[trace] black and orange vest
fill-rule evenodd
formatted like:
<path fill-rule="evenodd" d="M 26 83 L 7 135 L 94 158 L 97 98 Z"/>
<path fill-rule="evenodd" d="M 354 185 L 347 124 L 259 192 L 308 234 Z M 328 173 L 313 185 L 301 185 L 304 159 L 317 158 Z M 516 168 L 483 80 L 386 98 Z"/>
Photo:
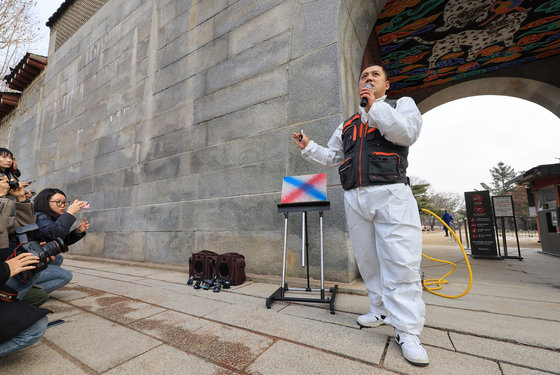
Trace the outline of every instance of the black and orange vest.
<path fill-rule="evenodd" d="M 347 190 L 363 186 L 399 183 L 409 183 L 406 175 L 408 147 L 394 144 L 383 137 L 374 124 L 363 124 L 359 113 L 350 118 L 344 123 L 342 131 L 342 138 L 345 160 L 339 165 L 339 173 L 342 187 Z M 387 100 L 386 102 L 394 108 L 397 101 Z"/>

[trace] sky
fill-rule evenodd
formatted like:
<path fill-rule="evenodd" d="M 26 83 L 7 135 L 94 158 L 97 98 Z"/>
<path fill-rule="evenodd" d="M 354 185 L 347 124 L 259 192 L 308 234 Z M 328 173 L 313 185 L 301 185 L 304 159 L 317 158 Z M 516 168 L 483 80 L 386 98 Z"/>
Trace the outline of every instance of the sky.
<path fill-rule="evenodd" d="M 450 102 L 433 109 L 424 114 L 424 123 L 419 139 L 410 149 L 408 174 L 429 182 L 433 190 L 439 192 L 454 192 L 462 195 L 466 191 L 481 190 L 480 182 L 491 184 L 492 180 L 489 170 L 501 161 L 510 166 L 517 172 L 525 171 L 538 165 L 560 163 L 560 119 L 544 108 L 534 103 L 522 99 L 504 96 L 475 96 Z M 39 0 L 37 4 L 36 11 L 42 38 L 33 48 L 33 52 L 47 56 L 50 30 L 45 24 L 65 0 Z"/>
<path fill-rule="evenodd" d="M 423 114 L 423 126 L 418 141 L 410 147 L 408 175 L 417 177 L 430 183 L 433 190 L 440 192 L 456 192 L 462 195 L 466 191 L 482 190 L 480 182 L 491 184 L 492 180 L 489 170 L 501 161 L 510 166 L 517 172 L 525 171 L 542 164 L 560 163 L 560 119 L 547 109 L 527 100 L 506 96 L 486 95 L 465 98 L 446 103 Z"/>
<path fill-rule="evenodd" d="M 40 40 L 36 43 L 30 48 L 30 52 L 32 52 L 43 56 L 47 56 L 48 52 L 49 40 L 50 29 L 46 25 L 46 23 L 50 17 L 54 14 L 59 7 L 65 0 L 38 0 L 35 9 L 35 13 L 37 18 L 39 22 L 38 26 L 39 28 Z"/>

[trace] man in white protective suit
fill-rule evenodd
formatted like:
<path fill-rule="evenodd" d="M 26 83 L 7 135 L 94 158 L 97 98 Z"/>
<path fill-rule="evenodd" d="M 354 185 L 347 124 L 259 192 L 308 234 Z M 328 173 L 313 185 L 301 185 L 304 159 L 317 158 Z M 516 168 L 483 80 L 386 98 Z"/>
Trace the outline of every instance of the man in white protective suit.
<path fill-rule="evenodd" d="M 293 133 L 294 143 L 299 147 L 304 158 L 328 166 L 339 165 L 339 172 L 344 194 L 345 209 L 348 228 L 359 270 L 369 294 L 370 310 L 367 314 L 359 316 L 356 320 L 361 327 L 376 327 L 387 323 L 395 328 L 395 338 L 407 360 L 414 365 L 425 366 L 429 363 L 428 356 L 418 337 L 423 327 L 425 319 L 425 305 L 422 299 L 422 290 L 420 273 L 422 236 L 418 206 L 412 194 L 406 174 L 408 149 L 418 138 L 422 124 L 422 117 L 414 101 L 407 96 L 395 101 L 387 99 L 386 92 L 390 85 L 387 73 L 380 65 L 371 65 L 364 69 L 359 78 L 359 94 L 361 101 L 359 112 L 338 126 L 325 148 L 312 141 L 303 133 Z"/>

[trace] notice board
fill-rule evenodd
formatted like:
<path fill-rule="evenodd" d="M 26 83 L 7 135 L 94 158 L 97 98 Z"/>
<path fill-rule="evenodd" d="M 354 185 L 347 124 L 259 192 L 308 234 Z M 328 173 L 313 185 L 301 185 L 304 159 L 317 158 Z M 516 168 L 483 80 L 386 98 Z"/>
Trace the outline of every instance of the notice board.
<path fill-rule="evenodd" d="M 494 226 L 494 222 L 490 197 L 489 191 L 477 191 L 473 192 L 465 192 L 465 199 L 469 231 L 469 235 L 471 243 L 471 253 L 473 257 L 498 258 L 497 246 Z"/>

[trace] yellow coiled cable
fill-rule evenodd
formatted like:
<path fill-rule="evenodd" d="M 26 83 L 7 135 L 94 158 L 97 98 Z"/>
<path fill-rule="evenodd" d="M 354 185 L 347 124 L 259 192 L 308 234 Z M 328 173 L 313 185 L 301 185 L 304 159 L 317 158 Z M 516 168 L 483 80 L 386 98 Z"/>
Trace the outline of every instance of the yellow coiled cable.
<path fill-rule="evenodd" d="M 445 278 L 454 272 L 457 268 L 456 264 L 448 261 L 437 259 L 430 257 L 423 253 L 422 255 L 426 258 L 434 261 L 451 264 L 454 268 L 439 279 L 427 279 L 423 280 L 423 285 L 425 289 L 434 294 L 442 297 L 451 298 L 459 298 L 467 294 L 471 288 L 472 284 L 472 270 L 465 250 L 461 242 L 453 230 L 438 216 L 432 212 L 426 209 L 421 209 L 421 211 L 427 212 L 435 217 L 444 225 L 448 228 L 450 232 L 454 237 L 459 245 L 463 253 L 468 270 L 469 274 L 469 282 L 467 287 L 465 291 L 459 295 L 451 296 L 436 292 L 434 291 L 441 289 L 443 284 L 447 284 L 448 282 Z M 429 287 L 433 285 L 437 285 L 437 287 Z"/>

